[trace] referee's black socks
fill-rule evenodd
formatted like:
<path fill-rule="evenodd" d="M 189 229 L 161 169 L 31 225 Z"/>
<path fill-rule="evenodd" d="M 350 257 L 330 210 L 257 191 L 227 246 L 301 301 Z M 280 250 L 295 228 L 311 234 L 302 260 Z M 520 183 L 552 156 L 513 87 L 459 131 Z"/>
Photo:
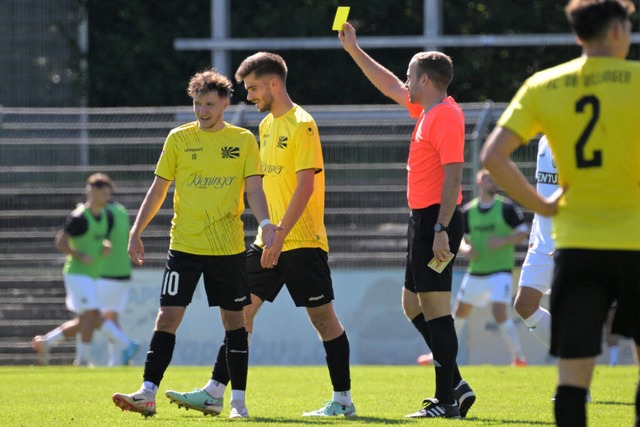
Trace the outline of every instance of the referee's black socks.
<path fill-rule="evenodd" d="M 557 391 L 555 396 L 554 409 L 556 424 L 559 427 L 567 426 L 570 427 L 581 427 L 586 426 L 586 405 L 587 389 L 571 386 L 561 385 L 557 387 Z"/>

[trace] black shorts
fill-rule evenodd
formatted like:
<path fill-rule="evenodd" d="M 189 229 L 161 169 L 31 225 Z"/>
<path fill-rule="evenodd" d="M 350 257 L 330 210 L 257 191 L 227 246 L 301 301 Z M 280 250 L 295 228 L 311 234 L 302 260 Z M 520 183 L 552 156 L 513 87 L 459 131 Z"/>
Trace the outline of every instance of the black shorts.
<path fill-rule="evenodd" d="M 245 305 L 250 304 L 250 296 L 248 286 L 248 277 L 246 261 L 244 253 L 232 255 L 195 255 L 169 249 L 163 279 L 160 300 L 160 306 L 178 306 L 185 307 L 190 304 L 196 287 L 202 275 L 204 276 L 204 285 L 209 306 L 218 306 L 223 309 L 231 311 L 241 311 Z"/>
<path fill-rule="evenodd" d="M 296 307 L 317 307 L 332 302 L 334 296 L 327 254 L 324 250 L 317 248 L 303 248 L 282 252 L 279 257 L 277 266 L 272 269 L 265 269 L 261 267 L 260 262 L 262 251 L 259 247 L 252 245 L 247 252 L 247 264 L 249 275 L 250 292 L 264 301 L 273 302 L 285 283 Z"/>
<path fill-rule="evenodd" d="M 636 344 L 640 344 L 640 251 L 569 249 L 558 249 L 556 253 L 550 301 L 551 322 L 551 341 L 550 354 L 562 358 L 577 358 L 594 357 L 601 353 L 603 326 L 613 301 L 617 299 L 617 308 L 612 327 L 612 332 L 626 337 L 633 338 Z"/>
<path fill-rule="evenodd" d="M 404 287 L 411 292 L 430 292 L 451 291 L 452 287 L 453 266 L 464 232 L 463 215 L 457 207 L 448 226 L 448 231 L 450 250 L 455 256 L 440 274 L 428 267 L 428 263 L 433 257 L 433 245 L 435 233 L 433 229 L 439 213 L 440 205 L 433 205 L 426 208 L 412 211 L 409 218 L 408 233 L 408 249 Z"/>

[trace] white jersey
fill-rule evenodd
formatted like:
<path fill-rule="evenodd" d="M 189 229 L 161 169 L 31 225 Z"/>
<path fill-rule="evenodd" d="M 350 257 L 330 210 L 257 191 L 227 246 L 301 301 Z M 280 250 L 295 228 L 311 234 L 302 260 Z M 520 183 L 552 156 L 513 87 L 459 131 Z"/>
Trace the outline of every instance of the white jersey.
<path fill-rule="evenodd" d="M 552 152 L 545 135 L 539 140 L 536 167 L 536 188 L 538 193 L 545 197 L 551 196 L 558 188 L 558 179 L 556 163 Z M 532 249 L 540 253 L 550 254 L 555 250 L 555 245 L 552 236 L 552 218 L 535 214 L 533 219 L 529 242 Z"/>

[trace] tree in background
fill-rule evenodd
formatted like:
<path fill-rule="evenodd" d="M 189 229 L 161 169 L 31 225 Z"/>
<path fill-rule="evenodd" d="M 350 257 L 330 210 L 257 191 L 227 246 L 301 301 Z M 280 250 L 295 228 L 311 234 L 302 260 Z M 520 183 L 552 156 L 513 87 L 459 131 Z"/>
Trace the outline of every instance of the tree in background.
<path fill-rule="evenodd" d="M 182 105 L 190 102 L 182 83 L 193 73 L 211 65 L 209 51 L 176 51 L 173 47 L 174 38 L 205 38 L 210 36 L 210 0 L 187 2 L 150 2 L 142 0 L 115 0 L 108 2 L 87 0 L 90 21 L 89 78 L 89 101 L 91 106 L 125 106 Z M 419 0 L 300 0 L 276 1 L 234 0 L 230 2 L 232 37 L 258 38 L 267 37 L 338 37 L 331 27 L 337 5 L 345 4 L 351 5 L 350 21 L 356 26 L 359 36 L 422 35 L 423 2 Z M 460 102 L 475 102 L 489 99 L 502 102 L 509 101 L 524 79 L 534 72 L 577 56 L 576 46 L 537 46 L 529 47 L 442 48 L 453 58 L 457 72 L 449 92 Z M 448 35 L 537 33 L 567 33 L 569 29 L 562 10 L 565 3 L 554 0 L 510 0 L 506 8 L 504 0 L 468 1 L 443 1 L 443 32 Z M 362 77 L 355 66 L 341 49 L 304 51 L 284 50 L 276 52 L 284 57 L 294 77 L 287 83 L 290 93 L 300 104 L 360 104 L 389 102 Z M 404 78 L 408 60 L 419 48 L 402 49 L 370 49 L 372 55 L 399 77 Z M 231 68 L 235 68 L 250 51 L 234 51 L 231 55 Z M 243 102 L 245 95 L 244 90 L 238 87 L 232 102 Z M 637 57 L 639 52 L 636 46 L 630 56 Z"/>

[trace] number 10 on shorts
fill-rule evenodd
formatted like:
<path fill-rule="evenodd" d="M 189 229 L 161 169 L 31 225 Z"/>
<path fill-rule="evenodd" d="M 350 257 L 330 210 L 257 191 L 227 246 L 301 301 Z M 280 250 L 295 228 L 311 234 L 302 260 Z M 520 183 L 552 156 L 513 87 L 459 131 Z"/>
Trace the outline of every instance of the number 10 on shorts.
<path fill-rule="evenodd" d="M 166 294 L 174 296 L 178 293 L 179 279 L 179 273 L 174 271 L 170 271 L 165 275 L 163 283 L 162 290 L 161 294 Z"/>

